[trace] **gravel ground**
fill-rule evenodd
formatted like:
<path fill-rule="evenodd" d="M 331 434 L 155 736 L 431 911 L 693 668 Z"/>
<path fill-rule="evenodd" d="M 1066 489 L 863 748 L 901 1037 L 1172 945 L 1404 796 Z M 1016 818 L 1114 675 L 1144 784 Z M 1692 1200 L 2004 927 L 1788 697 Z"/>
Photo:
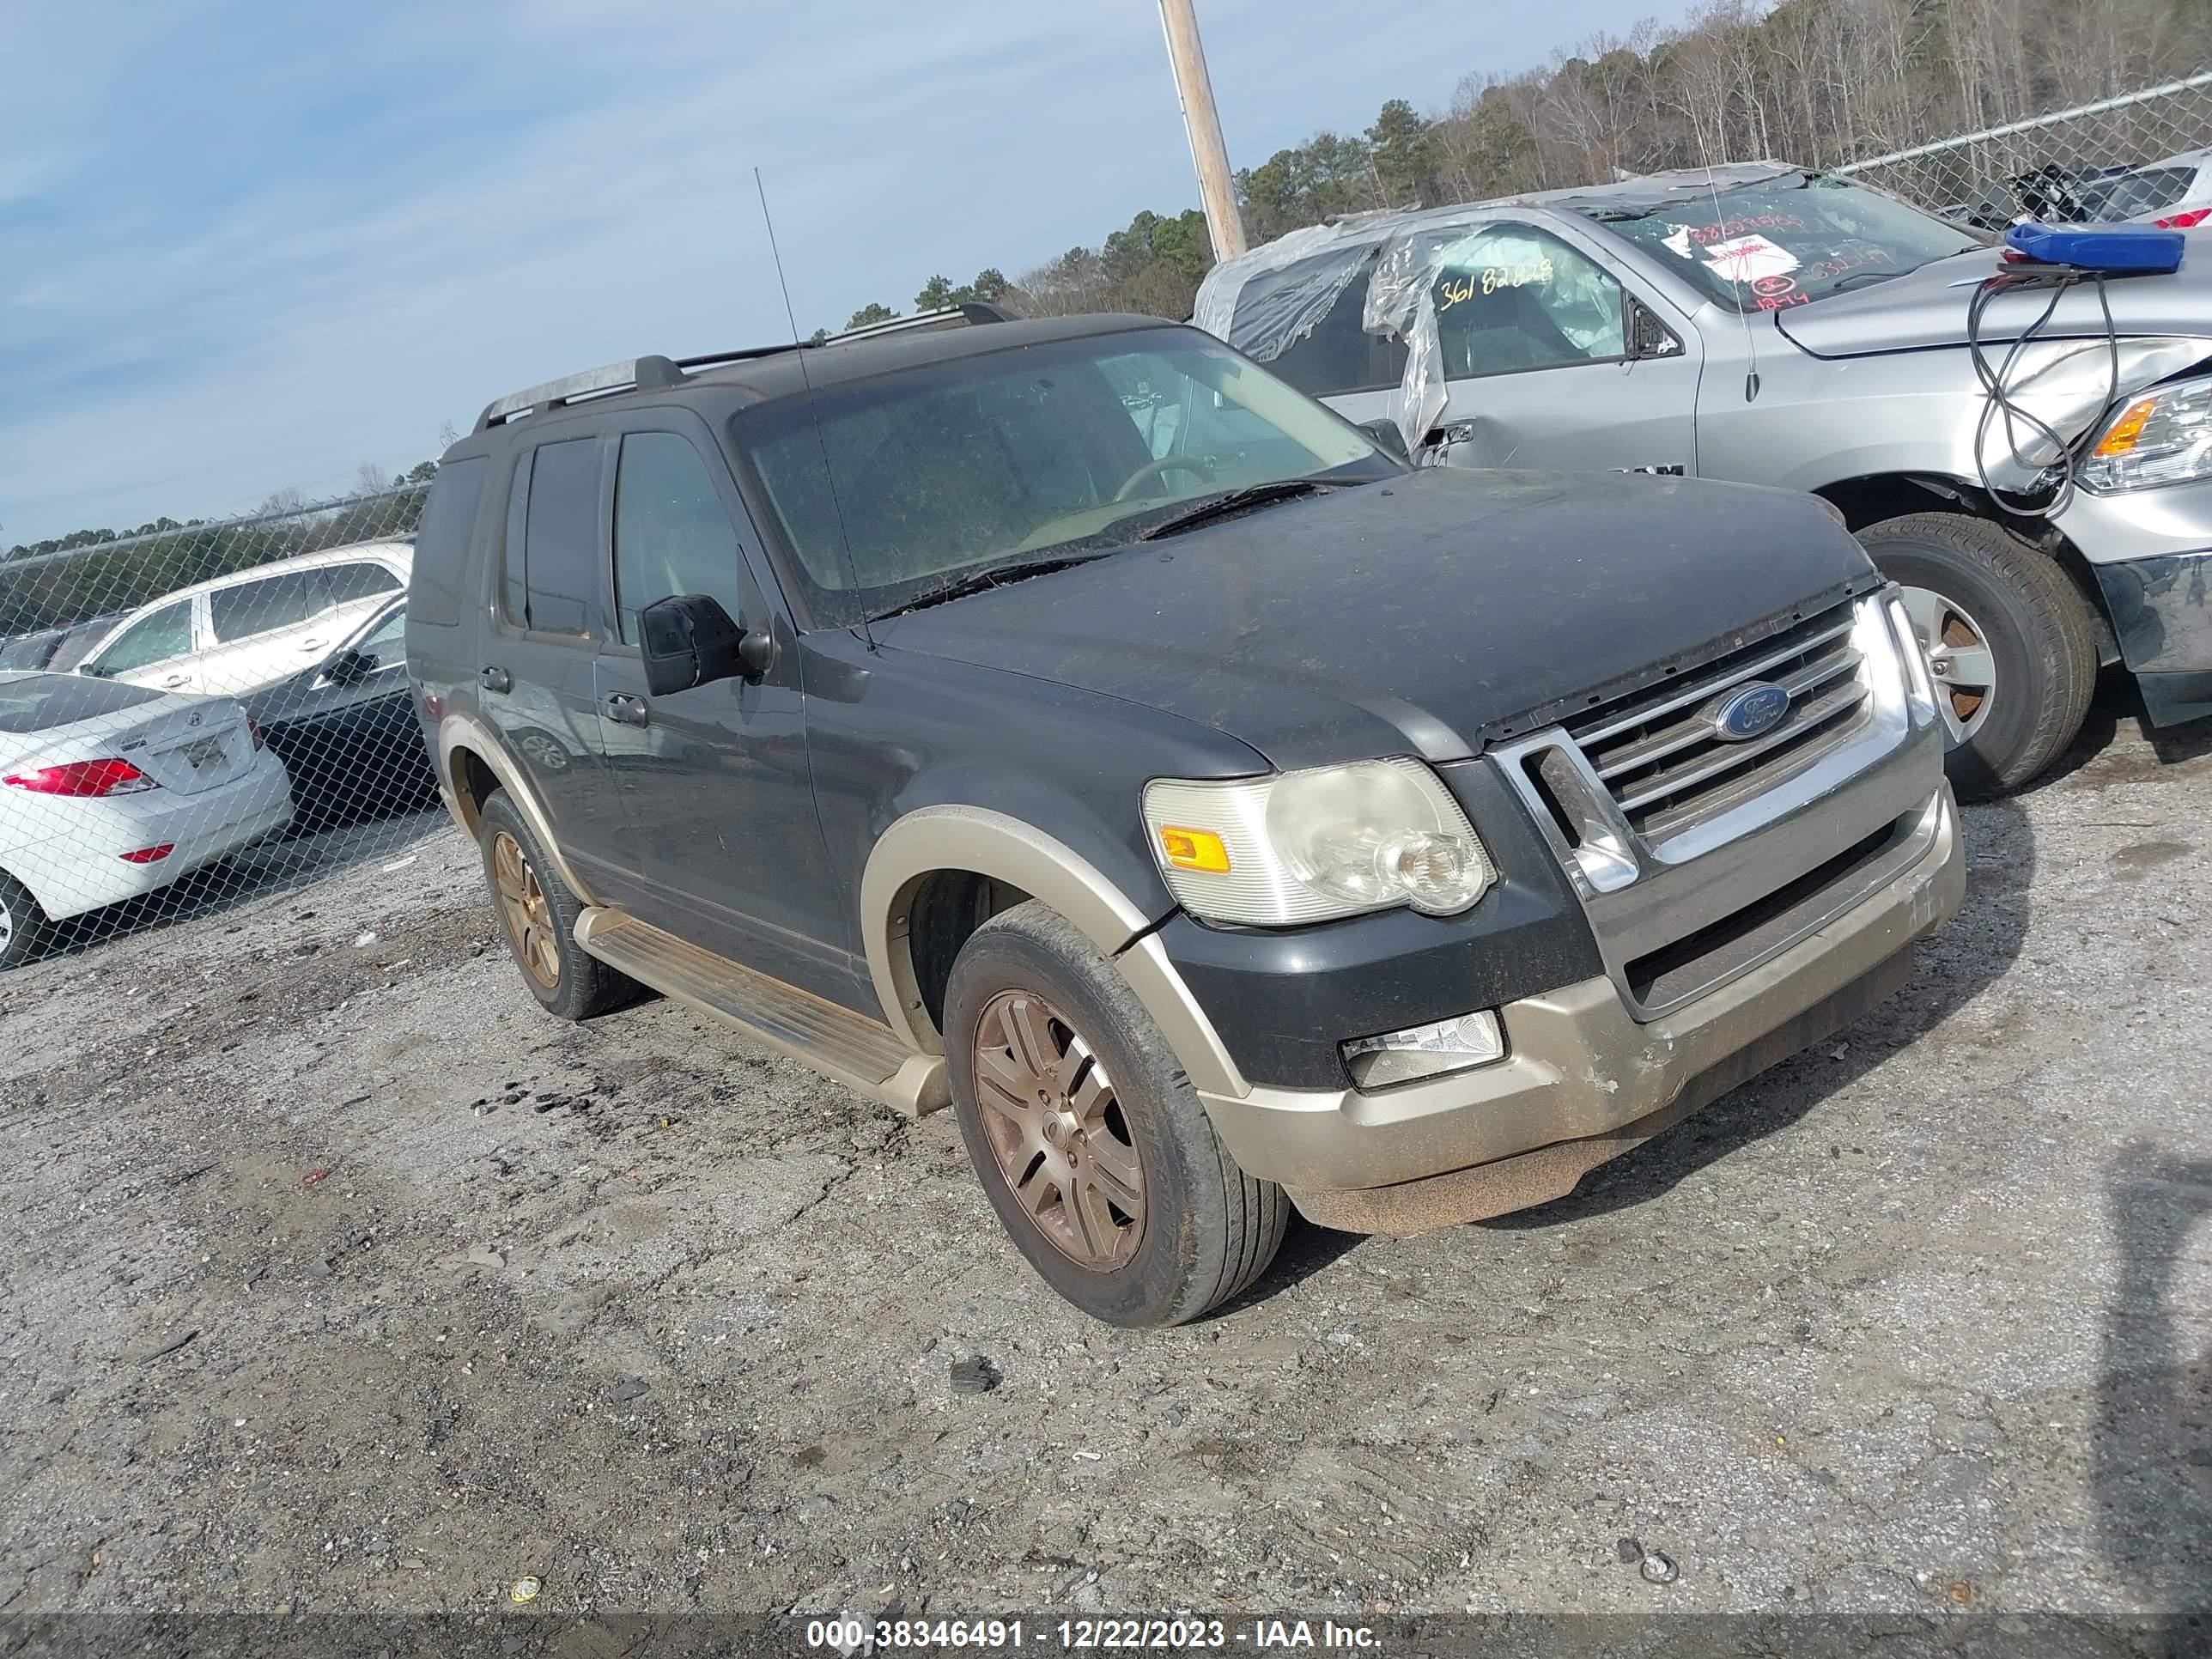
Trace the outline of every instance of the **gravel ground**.
<path fill-rule="evenodd" d="M 998 1232 L 946 1115 L 904 1123 L 664 1002 L 569 1028 L 541 1017 L 493 937 L 470 848 L 437 817 L 387 831 L 380 855 L 317 884 L 121 935 L 0 980 L 0 1248 L 8 1287 L 0 1351 L 0 1610 L 495 1608 L 526 1574 L 556 1609 L 1256 1610 L 2061 1610 L 2104 1615 L 2212 1606 L 2212 1064 L 2208 1056 L 2212 765 L 2203 738 L 2153 747 L 2107 704 L 2066 773 L 2021 800 L 1970 811 L 1971 896 L 1896 1000 L 1535 1212 L 1400 1243 L 1297 1229 L 1257 1294 L 1196 1328 L 1131 1334 L 1087 1323 L 1030 1277 Z M 1000 1380 L 988 1393 L 953 1392 L 950 1368 L 980 1354 Z M 1648 1583 L 1626 1539 L 1675 1563 L 1674 1583 Z"/>

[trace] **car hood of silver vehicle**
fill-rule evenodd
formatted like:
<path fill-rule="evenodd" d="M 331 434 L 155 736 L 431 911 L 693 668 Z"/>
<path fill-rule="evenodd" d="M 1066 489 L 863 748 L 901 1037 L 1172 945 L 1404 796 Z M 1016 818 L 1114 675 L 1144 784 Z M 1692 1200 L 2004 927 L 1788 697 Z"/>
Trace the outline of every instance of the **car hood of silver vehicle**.
<path fill-rule="evenodd" d="M 1978 250 L 1930 263 L 1885 282 L 1772 313 L 1778 328 L 1797 347 L 1825 359 L 1966 344 L 1970 291 L 2001 269 L 1995 250 Z M 2032 287 L 1997 296 L 1984 311 L 1980 337 L 1991 343 L 2014 340 L 2050 307 L 2052 313 L 2038 332 L 2051 338 L 2104 337 L 2106 305 L 2116 332 L 2124 337 L 2172 336 L 2194 338 L 2200 354 L 2212 345 L 2212 236 L 2193 235 L 2181 270 L 2172 274 L 2110 277 L 2100 286 L 2085 281 L 2060 293 L 2054 307 L 2048 287 Z"/>

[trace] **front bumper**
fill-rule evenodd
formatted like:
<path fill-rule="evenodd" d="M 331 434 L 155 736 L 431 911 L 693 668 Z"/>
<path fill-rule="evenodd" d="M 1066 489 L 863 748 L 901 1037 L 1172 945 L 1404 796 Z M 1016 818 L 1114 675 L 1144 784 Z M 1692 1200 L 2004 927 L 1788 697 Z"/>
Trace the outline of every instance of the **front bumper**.
<path fill-rule="evenodd" d="M 2123 657 L 2140 682 L 2153 722 L 2162 726 L 2212 714 L 2212 548 L 2094 566 Z"/>
<path fill-rule="evenodd" d="M 1793 1052 L 1838 1029 L 1899 988 L 1911 969 L 1907 947 L 1954 913 L 1964 897 L 1965 868 L 1957 812 L 1947 787 L 1937 789 L 1925 851 L 1854 907 L 1759 966 L 1656 1020 L 1637 1021 L 1611 975 L 1598 975 L 1504 1007 L 1509 1057 L 1481 1069 L 1377 1093 L 1257 1088 L 1243 1097 L 1200 1096 L 1224 1145 L 1247 1174 L 1280 1182 L 1309 1219 L 1353 1231 L 1407 1233 L 1504 1212 L 1565 1195 L 1589 1169 L 1629 1149 Z"/>

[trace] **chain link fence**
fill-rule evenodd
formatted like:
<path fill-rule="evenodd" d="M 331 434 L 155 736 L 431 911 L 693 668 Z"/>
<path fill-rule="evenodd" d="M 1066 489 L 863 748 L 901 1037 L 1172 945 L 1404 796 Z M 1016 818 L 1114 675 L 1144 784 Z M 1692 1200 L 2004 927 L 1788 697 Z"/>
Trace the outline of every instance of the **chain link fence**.
<path fill-rule="evenodd" d="M 341 863 L 385 853 L 428 829 L 436 789 L 404 669 L 404 606 L 414 532 L 429 489 L 427 478 L 356 496 L 218 522 L 173 526 L 74 548 L 21 550 L 0 562 L 0 968 L 311 878 Z"/>
<path fill-rule="evenodd" d="M 2173 82 L 1850 163 L 1832 171 L 1856 177 L 1942 216 L 1996 230 L 2022 216 L 2060 223 L 2148 217 L 2190 198 L 2192 169 L 2201 178 L 2212 157 L 2161 169 L 2153 165 L 2212 146 L 2212 69 Z"/>

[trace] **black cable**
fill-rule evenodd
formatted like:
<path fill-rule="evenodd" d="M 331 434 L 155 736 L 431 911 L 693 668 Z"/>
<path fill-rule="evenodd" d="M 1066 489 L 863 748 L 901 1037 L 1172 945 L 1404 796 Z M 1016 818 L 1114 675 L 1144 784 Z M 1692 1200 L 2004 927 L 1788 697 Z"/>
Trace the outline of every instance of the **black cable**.
<path fill-rule="evenodd" d="M 2002 271 L 1978 284 L 1968 307 L 1967 341 L 1971 359 L 1987 398 L 1975 434 L 1975 462 L 1979 481 L 1991 501 L 2007 515 L 2027 520 L 2047 520 L 2064 511 L 2075 489 L 2075 469 L 2084 450 L 2099 440 L 2119 398 L 2118 340 L 2110 307 L 2106 273 L 2070 267 L 2044 267 L 2025 271 Z M 2051 424 L 2016 403 L 2008 387 L 2012 372 L 2026 349 L 2046 327 L 2068 289 L 2090 281 L 2096 287 L 2109 358 L 2108 391 L 2098 413 L 2070 442 Z M 1990 481 L 1984 447 L 1990 422 L 2002 412 L 2008 451 L 2016 465 L 2027 469 L 2033 461 L 2021 454 L 2016 422 L 2057 453 L 2058 481 L 2048 501 L 2014 505 Z M 2015 338 L 1999 367 L 1991 369 L 1980 335 L 1987 307 L 2002 294 L 2048 286 L 2051 295 L 2039 314 Z"/>

